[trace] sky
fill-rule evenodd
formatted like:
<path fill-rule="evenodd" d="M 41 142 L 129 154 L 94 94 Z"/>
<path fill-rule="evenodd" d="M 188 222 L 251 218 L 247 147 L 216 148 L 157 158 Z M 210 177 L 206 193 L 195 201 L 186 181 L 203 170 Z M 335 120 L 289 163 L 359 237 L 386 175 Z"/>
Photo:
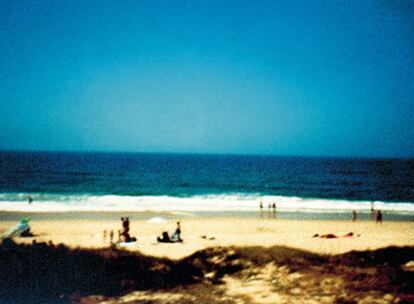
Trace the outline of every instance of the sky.
<path fill-rule="evenodd" d="M 37 1 L 1 0 L 0 5 L 0 150 L 106 151 L 295 155 L 304 156 L 387 157 L 414 157 L 414 0 L 381 1 L 254 1 L 159 1 L 155 0 L 113 1 L 65 1 L 61 0 Z"/>

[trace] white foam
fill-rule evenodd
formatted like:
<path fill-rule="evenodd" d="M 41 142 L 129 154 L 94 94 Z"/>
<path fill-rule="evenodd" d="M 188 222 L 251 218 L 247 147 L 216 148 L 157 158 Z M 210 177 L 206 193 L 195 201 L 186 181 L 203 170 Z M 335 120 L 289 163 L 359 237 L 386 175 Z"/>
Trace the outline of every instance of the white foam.
<path fill-rule="evenodd" d="M 257 211 L 261 200 L 266 211 L 270 203 L 276 203 L 277 211 L 292 212 L 313 212 L 330 213 L 347 212 L 354 210 L 361 212 L 369 212 L 371 205 L 371 201 L 356 201 L 308 198 L 276 196 L 261 196 L 257 194 L 236 194 L 204 195 L 188 197 L 156 196 L 129 196 L 109 195 L 95 196 L 97 195 L 60 196 L 55 194 L 51 195 L 33 195 L 34 200 L 32 204 L 28 204 L 27 199 L 28 195 L 15 194 L 12 200 L 8 200 L 6 195 L 0 196 L 0 211 L 29 212 L 57 212 L 80 211 L 154 211 L 183 212 L 206 211 Z M 414 203 L 406 202 L 388 202 L 376 201 L 372 203 L 376 209 L 397 213 L 414 215 Z"/>

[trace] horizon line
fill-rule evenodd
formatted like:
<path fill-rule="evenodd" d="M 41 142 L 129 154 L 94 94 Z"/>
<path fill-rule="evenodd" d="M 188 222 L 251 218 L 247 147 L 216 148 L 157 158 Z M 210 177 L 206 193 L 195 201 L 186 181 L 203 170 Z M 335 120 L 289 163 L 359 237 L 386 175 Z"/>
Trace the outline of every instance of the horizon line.
<path fill-rule="evenodd" d="M 180 155 L 209 156 L 223 156 L 246 157 L 264 157 L 287 158 L 316 158 L 339 159 L 360 159 L 383 160 L 414 160 L 414 156 L 343 156 L 335 155 L 337 156 L 327 155 L 301 155 L 277 154 L 265 153 L 261 154 L 257 153 L 238 153 L 202 152 L 183 152 L 161 151 L 130 151 L 108 150 L 66 150 L 30 149 L 0 149 L 0 153 L 51 153 L 94 154 L 139 154 L 162 155 Z"/>

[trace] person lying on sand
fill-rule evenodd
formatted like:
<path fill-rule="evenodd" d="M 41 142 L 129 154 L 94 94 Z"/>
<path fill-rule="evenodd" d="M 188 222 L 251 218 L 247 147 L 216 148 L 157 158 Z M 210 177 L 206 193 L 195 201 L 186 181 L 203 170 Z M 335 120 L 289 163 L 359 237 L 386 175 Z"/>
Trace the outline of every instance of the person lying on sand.
<path fill-rule="evenodd" d="M 157 237 L 157 241 L 160 242 L 168 243 L 183 242 L 183 241 L 181 238 L 181 228 L 179 220 L 177 223 L 177 227 L 175 231 L 171 237 L 167 234 L 169 233 L 165 231 L 162 233 L 162 237 Z"/>
<path fill-rule="evenodd" d="M 350 238 L 354 236 L 354 233 L 352 232 L 350 232 L 342 236 L 338 236 L 334 234 L 331 233 L 327 234 L 323 234 L 321 235 L 317 234 L 313 235 L 313 238 L 319 237 L 320 238 L 332 239 L 335 238 Z M 358 233 L 357 237 L 361 236 Z"/>

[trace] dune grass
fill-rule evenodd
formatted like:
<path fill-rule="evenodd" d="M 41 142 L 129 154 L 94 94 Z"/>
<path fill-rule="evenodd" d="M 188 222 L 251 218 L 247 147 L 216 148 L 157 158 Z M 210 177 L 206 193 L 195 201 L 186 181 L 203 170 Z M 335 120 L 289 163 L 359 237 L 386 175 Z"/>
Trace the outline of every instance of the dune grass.
<path fill-rule="evenodd" d="M 223 291 L 214 287 L 223 284 L 222 277 L 234 275 L 239 276 L 249 274 L 249 269 L 259 269 L 271 263 L 285 267 L 290 273 L 299 272 L 314 275 L 334 275 L 344 279 L 346 287 L 353 295 L 375 290 L 382 294 L 391 293 L 409 301 L 414 300 L 414 272 L 403 270 L 402 265 L 414 259 L 414 247 L 391 247 L 373 251 L 354 252 L 333 256 L 325 256 L 280 246 L 268 248 L 258 247 L 218 247 L 202 250 L 178 261 L 161 258 L 156 258 L 113 248 L 95 250 L 81 249 L 71 249 L 65 246 L 40 243 L 29 245 L 16 244 L 10 241 L 0 246 L 0 301 L 4 303 L 41 303 L 72 302 L 83 297 L 94 295 L 113 298 L 119 297 L 133 291 L 170 290 L 191 293 L 199 303 L 218 302 Z M 223 303 L 231 303 L 226 299 Z"/>

